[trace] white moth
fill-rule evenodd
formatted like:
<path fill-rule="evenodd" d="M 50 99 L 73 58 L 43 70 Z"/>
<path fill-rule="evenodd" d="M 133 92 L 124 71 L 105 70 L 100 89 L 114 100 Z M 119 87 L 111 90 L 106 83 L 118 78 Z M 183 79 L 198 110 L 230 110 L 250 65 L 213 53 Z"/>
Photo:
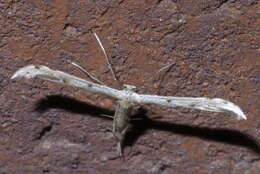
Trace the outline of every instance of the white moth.
<path fill-rule="evenodd" d="M 128 110 L 135 104 L 141 103 L 146 104 L 155 104 L 167 107 L 183 107 L 202 110 L 214 112 L 219 112 L 232 113 L 233 116 L 239 120 L 243 119 L 246 120 L 247 118 L 246 116 L 240 108 L 240 107 L 229 101 L 218 98 L 213 98 L 213 99 L 198 97 L 200 98 L 186 97 L 160 96 L 154 95 L 139 94 L 133 91 L 134 86 L 129 85 L 125 85 L 126 89 L 120 90 L 114 89 L 107 86 L 94 83 L 77 77 L 61 71 L 51 69 L 45 66 L 30 65 L 20 69 L 13 74 L 12 79 L 22 77 L 29 79 L 32 78 L 36 78 L 66 85 L 80 88 L 89 92 L 104 94 L 117 99 L 119 102 L 114 119 L 113 129 L 113 133 L 118 142 L 118 153 L 121 157 L 122 154 L 121 149 L 121 145 L 125 134 L 129 126 L 128 124 L 130 119 L 129 120 Z"/>
<path fill-rule="evenodd" d="M 224 112 L 236 114 L 234 115 L 238 120 L 242 119 L 246 120 L 247 119 L 240 107 L 229 101 L 218 98 L 213 98 L 213 99 L 198 97 L 200 98 L 186 97 L 176 97 L 166 96 L 150 95 L 140 94 L 123 90 L 119 90 L 111 88 L 107 86 L 94 83 L 88 81 L 66 73 L 48 68 L 49 67 L 43 66 L 30 65 L 20 69 L 11 77 L 12 79 L 20 77 L 24 77 L 28 79 L 36 77 L 37 78 L 44 80 L 60 83 L 65 85 L 77 87 L 85 90 L 90 92 L 104 94 L 119 100 L 127 99 L 134 103 L 147 103 L 160 105 L 168 107 L 184 107 L 202 110 L 216 112 Z"/>

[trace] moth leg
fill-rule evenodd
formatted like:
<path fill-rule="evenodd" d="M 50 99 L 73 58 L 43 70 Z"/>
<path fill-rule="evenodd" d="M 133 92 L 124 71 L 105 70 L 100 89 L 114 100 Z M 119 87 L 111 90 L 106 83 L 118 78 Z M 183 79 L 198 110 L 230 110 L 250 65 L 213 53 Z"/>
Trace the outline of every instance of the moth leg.
<path fill-rule="evenodd" d="M 120 133 L 113 132 L 115 139 L 116 137 L 117 145 L 117 152 L 118 156 L 122 157 L 121 156 L 123 155 L 123 151 L 122 146 L 125 136 L 126 133 L 129 127 L 129 125 L 127 125 L 124 130 Z"/>
<path fill-rule="evenodd" d="M 121 157 L 123 153 L 122 152 L 122 142 L 118 141 L 120 142 L 117 142 L 117 154 L 120 158 Z"/>

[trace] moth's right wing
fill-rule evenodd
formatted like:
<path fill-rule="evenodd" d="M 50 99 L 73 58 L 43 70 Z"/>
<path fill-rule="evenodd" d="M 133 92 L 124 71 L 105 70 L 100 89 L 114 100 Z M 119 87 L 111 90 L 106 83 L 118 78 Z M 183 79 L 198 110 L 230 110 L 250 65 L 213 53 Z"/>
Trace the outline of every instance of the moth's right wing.
<path fill-rule="evenodd" d="M 233 113 L 233 114 L 236 118 L 240 120 L 242 119 L 246 120 L 247 118 L 246 116 L 240 108 L 240 107 L 229 101 L 218 98 L 212 98 L 214 99 L 207 98 L 203 98 L 183 97 L 178 97 L 151 95 L 139 95 L 137 99 L 139 103 L 146 103 L 155 104 L 168 107 L 183 107 L 202 110 L 214 112 L 218 112 Z"/>

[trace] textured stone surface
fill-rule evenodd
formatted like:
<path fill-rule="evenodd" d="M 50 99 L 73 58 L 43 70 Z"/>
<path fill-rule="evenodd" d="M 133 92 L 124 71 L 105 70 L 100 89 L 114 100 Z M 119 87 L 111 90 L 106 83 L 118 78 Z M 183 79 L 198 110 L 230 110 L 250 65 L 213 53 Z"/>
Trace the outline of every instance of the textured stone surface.
<path fill-rule="evenodd" d="M 0 173 L 131 173 L 146 173 L 177 174 L 196 173 L 205 174 L 242 173 L 249 174 L 260 173 L 260 148 L 259 144 L 260 130 L 260 24 L 259 2 L 255 0 L 199 0 L 195 1 L 153 0 L 126 1 L 122 0 L 79 0 L 75 1 L 69 0 L 42 1 L 28 0 L 6 0 L 0 2 L 0 151 Z M 30 64 L 42 64 L 88 79 L 85 75 L 65 61 L 71 60 L 81 65 L 109 86 L 119 88 L 125 83 L 138 86 L 138 92 L 162 95 L 219 97 L 232 101 L 242 107 L 248 117 L 248 121 L 238 121 L 224 114 L 212 113 L 179 108 L 171 109 L 154 106 L 142 106 L 141 112 L 137 112 L 142 119 L 134 121 L 131 131 L 127 135 L 124 150 L 125 158 L 115 158 L 116 144 L 111 134 L 112 122 L 110 118 L 101 115 L 112 115 L 116 102 L 104 96 L 95 95 L 75 89 L 37 80 L 11 81 L 10 77 L 18 68 Z M 115 82 L 107 67 L 105 58 L 91 31 L 98 34 L 109 56 L 119 82 Z M 159 69 L 174 62 L 173 66 L 166 71 L 158 73 Z"/>

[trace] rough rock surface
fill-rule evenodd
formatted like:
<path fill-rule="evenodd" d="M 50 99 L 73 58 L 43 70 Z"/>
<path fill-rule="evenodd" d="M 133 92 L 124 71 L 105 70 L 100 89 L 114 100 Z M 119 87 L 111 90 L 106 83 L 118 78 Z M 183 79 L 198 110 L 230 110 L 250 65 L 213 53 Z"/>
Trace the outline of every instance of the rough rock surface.
<path fill-rule="evenodd" d="M 260 3 L 256 0 L 156 0 L 125 1 L 121 0 L 45 0 L 41 1 L 29 0 L 0 0 L 0 170 L 0 174 L 17 173 L 90 173 L 94 174 L 109 173 L 133 173 L 184 174 L 188 173 L 211 174 L 256 174 L 260 173 L 260 99 Z M 136 107 L 136 116 L 142 118 L 134 121 L 131 130 L 127 135 L 124 150 L 124 158 L 115 158 L 116 144 L 111 134 L 112 120 L 101 115 L 113 115 L 116 102 L 105 96 L 91 94 L 75 89 L 37 80 L 10 80 L 11 75 L 18 69 L 29 64 L 41 64 L 73 74 L 86 79 L 88 77 L 65 61 L 70 60 L 78 63 L 109 86 L 122 89 L 122 84 L 131 84 L 137 86 L 140 93 L 174 96 L 215 97 L 227 99 L 241 106 L 247 115 L 248 121 L 238 121 L 227 115 L 180 108 L 172 109 L 149 105 Z M 114 81 L 107 67 L 105 58 L 91 31 L 98 34 L 108 54 L 119 82 Z M 171 68 L 159 73 L 158 70 L 172 62 Z"/>

